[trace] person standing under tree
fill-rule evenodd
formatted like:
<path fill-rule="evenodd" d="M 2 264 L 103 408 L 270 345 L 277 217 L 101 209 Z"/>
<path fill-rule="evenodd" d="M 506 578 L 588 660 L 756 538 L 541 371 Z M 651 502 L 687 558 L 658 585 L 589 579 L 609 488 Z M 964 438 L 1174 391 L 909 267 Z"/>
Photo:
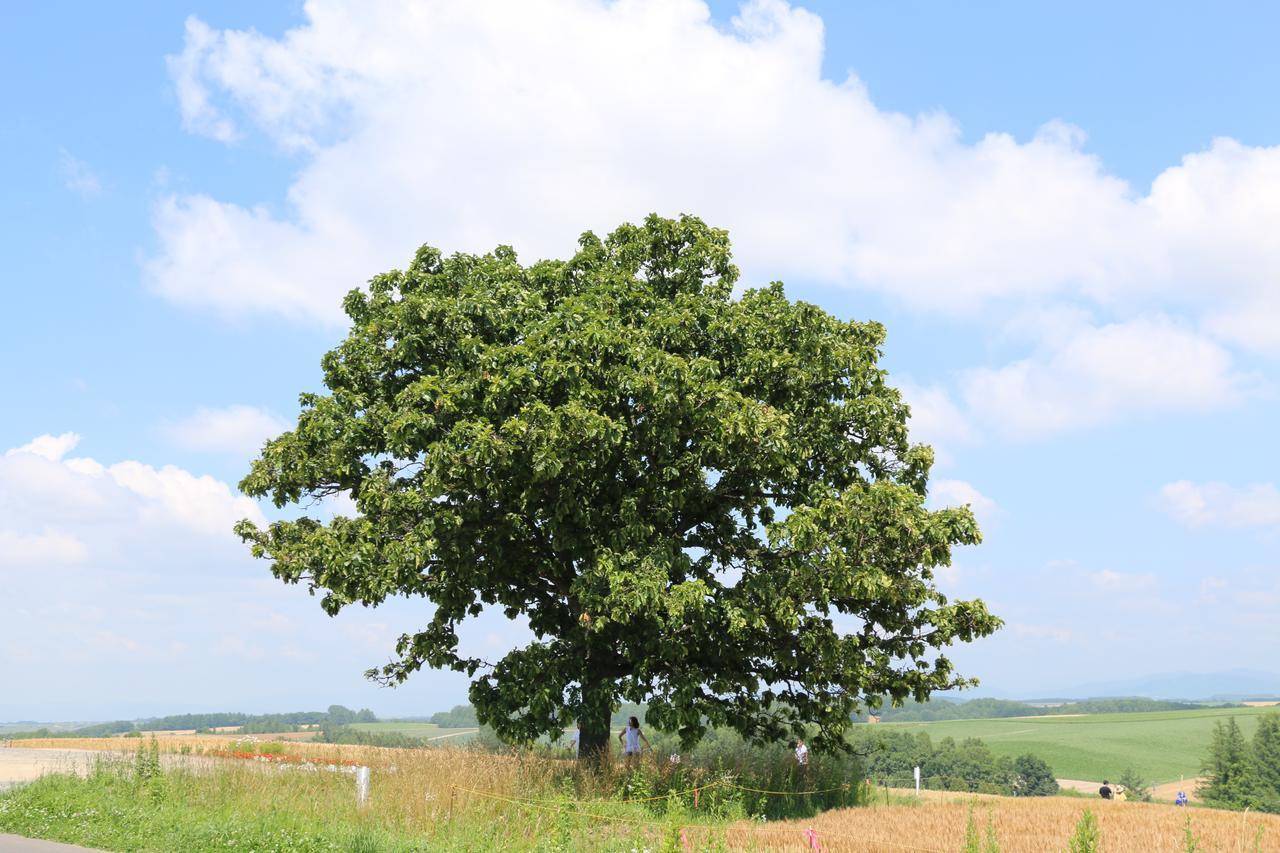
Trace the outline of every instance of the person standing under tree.
<path fill-rule="evenodd" d="M 794 750 L 798 778 L 803 779 L 807 778 L 807 774 L 809 759 L 809 752 L 807 747 L 802 739 L 798 739 L 791 744 Z"/>
<path fill-rule="evenodd" d="M 631 716 L 627 727 L 619 733 L 619 740 L 623 743 L 624 755 L 628 761 L 637 761 L 641 753 L 641 740 L 646 747 L 652 748 L 646 737 L 641 730 L 637 716 Z"/>

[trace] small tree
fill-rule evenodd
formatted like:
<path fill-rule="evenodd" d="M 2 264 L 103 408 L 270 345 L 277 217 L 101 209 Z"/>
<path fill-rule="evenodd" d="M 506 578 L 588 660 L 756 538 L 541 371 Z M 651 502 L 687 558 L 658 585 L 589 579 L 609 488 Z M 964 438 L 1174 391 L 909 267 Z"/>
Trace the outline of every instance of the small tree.
<path fill-rule="evenodd" d="M 1101 839 L 1096 817 L 1091 810 L 1086 808 L 1078 822 L 1070 839 L 1068 848 L 1071 853 L 1098 853 L 1101 849 Z"/>
<path fill-rule="evenodd" d="M 1051 769 L 1045 761 L 1031 754 L 1024 754 L 1014 759 L 1012 787 L 1016 796 L 1051 796 L 1059 793 L 1059 786 Z"/>
<path fill-rule="evenodd" d="M 1145 779 L 1143 779 L 1133 767 L 1127 767 L 1120 776 L 1118 782 L 1125 790 L 1127 799 L 1151 803 L 1152 797 L 1151 791 Z"/>
<path fill-rule="evenodd" d="M 1000 624 L 979 600 L 950 602 L 935 588 L 933 571 L 949 563 L 953 546 L 979 542 L 979 531 L 968 508 L 925 508 L 932 451 L 907 439 L 908 409 L 877 363 L 885 330 L 877 323 L 840 320 L 812 305 L 789 301 L 779 283 L 733 296 L 736 277 L 727 234 L 691 217 L 672 220 L 651 216 L 642 226 L 624 225 L 604 239 L 586 233 L 574 258 L 522 266 L 511 249 L 447 258 L 424 246 L 406 269 L 380 275 L 345 299 L 351 332 L 322 362 L 328 394 L 304 394 L 296 428 L 268 442 L 240 488 L 285 505 L 346 493 L 359 511 L 325 521 L 306 516 L 260 528 L 245 520 L 236 530 L 286 583 L 306 583 L 330 615 L 353 603 L 374 607 L 391 595 L 421 596 L 433 604 L 426 627 L 399 639 L 394 660 L 369 675 L 386 684 L 399 684 L 425 665 L 468 673 L 478 718 L 507 740 L 526 741 L 582 722 L 582 754 L 608 748 L 610 711 L 620 699 L 648 703 L 647 722 L 692 742 L 711 725 L 728 725 L 756 741 L 808 733 L 815 748 L 843 748 L 853 712 L 882 698 L 925 700 L 932 691 L 969 684 L 936 649 L 990 634 Z M 488 607 L 525 622 L 536 639 L 492 663 L 459 649 L 459 626 Z"/>

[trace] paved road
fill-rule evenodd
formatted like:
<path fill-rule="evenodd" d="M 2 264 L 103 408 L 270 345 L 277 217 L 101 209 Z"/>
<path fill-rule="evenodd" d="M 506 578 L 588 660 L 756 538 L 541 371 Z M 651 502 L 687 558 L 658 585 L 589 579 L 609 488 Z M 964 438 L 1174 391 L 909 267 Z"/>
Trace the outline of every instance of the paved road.
<path fill-rule="evenodd" d="M 0 853 L 82 853 L 91 849 L 71 845 L 25 838 L 11 835 L 0 834 Z"/>

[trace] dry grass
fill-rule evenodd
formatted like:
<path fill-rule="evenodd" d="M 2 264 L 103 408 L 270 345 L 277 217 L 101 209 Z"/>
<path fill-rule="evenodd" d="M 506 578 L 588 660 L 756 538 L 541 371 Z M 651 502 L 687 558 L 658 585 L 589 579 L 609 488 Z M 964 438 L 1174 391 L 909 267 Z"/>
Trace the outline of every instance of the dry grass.
<path fill-rule="evenodd" d="M 574 849 L 604 848 L 623 838 L 661 839 L 672 831 L 671 820 L 616 800 L 617 778 L 601 779 L 578 773 L 571 762 L 534 756 L 503 756 L 467 749 L 400 750 L 365 746 L 289 743 L 284 748 L 288 754 L 335 761 L 355 761 L 374 768 L 370 807 L 356 810 L 352 775 L 296 766 L 210 757 L 210 753 L 243 743 L 245 738 L 210 736 L 157 738 L 161 751 L 190 755 L 170 761 L 186 764 L 193 808 L 234 801 L 246 814 L 260 808 L 289 812 L 317 822 L 341 820 L 403 836 L 443 839 L 467 837 L 479 826 L 494 849 L 531 849 L 555 834 L 572 840 Z M 814 828 L 825 851 L 955 851 L 961 849 L 970 812 L 984 837 L 989 817 L 1003 853 L 1035 853 L 1065 849 L 1077 821 L 1087 807 L 1097 816 L 1104 848 L 1108 853 L 1182 851 L 1187 817 L 1203 851 L 1280 851 L 1280 817 L 1153 804 L 1107 802 L 1068 798 L 1013 798 L 947 794 L 940 798 L 831 811 L 803 821 L 716 823 L 685 813 L 690 840 L 735 850 L 806 850 L 805 829 Z M 120 751 L 120 739 L 23 741 L 24 746 Z M 1264 831 L 1260 846 L 1253 847 L 1259 827 Z"/>
<path fill-rule="evenodd" d="M 970 810 L 984 840 L 989 815 L 1002 853 L 1040 853 L 1063 850 L 1085 808 L 1091 809 L 1098 819 L 1103 849 L 1109 853 L 1172 853 L 1184 850 L 1184 828 L 1188 815 L 1202 851 L 1280 851 L 1280 816 L 1251 814 L 1154 804 L 1097 802 L 1052 798 L 987 798 L 970 802 L 929 802 L 905 805 L 875 806 L 827 812 L 809 821 L 788 821 L 762 826 L 741 822 L 728 829 L 729 848 L 743 850 L 803 850 L 805 829 L 814 828 L 823 849 L 836 853 L 878 853 L 882 851 L 954 851 L 962 849 Z M 1264 831 L 1258 848 L 1253 847 L 1259 827 Z"/>

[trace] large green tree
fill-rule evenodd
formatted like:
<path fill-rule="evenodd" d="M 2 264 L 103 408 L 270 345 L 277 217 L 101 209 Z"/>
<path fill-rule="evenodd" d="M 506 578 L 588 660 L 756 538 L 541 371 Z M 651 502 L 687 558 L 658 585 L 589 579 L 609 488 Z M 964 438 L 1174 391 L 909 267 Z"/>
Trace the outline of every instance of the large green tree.
<path fill-rule="evenodd" d="M 582 721 L 584 753 L 606 745 L 610 710 L 620 699 L 648 702 L 648 722 L 694 740 L 710 725 L 728 725 L 758 741 L 813 727 L 816 748 L 837 746 L 858 707 L 966 684 L 938 648 L 989 634 L 1000 624 L 980 601 L 950 602 L 935 589 L 932 570 L 949 563 L 952 547 L 980 541 L 969 509 L 925 509 L 931 450 L 908 440 L 908 409 L 877 363 L 885 331 L 877 323 L 842 321 L 809 304 L 789 301 L 779 283 L 736 296 L 728 235 L 692 218 L 653 218 L 600 238 L 587 232 L 573 258 L 522 266 L 508 247 L 480 257 L 420 248 L 408 269 L 383 273 L 345 299 L 351 332 L 322 362 L 328 394 L 303 393 L 297 426 L 267 444 L 240 488 L 282 506 L 348 492 L 359 512 L 326 522 L 307 516 L 259 528 L 246 520 L 236 530 L 282 581 L 307 584 L 330 615 L 353 603 L 377 605 L 392 595 L 427 599 L 422 631 L 401 637 L 394 660 L 369 675 L 394 685 L 424 666 L 465 671 L 479 719 L 507 739 L 526 740 Z M 489 607 L 526 622 L 538 639 L 492 663 L 459 648 L 458 626 Z"/>

